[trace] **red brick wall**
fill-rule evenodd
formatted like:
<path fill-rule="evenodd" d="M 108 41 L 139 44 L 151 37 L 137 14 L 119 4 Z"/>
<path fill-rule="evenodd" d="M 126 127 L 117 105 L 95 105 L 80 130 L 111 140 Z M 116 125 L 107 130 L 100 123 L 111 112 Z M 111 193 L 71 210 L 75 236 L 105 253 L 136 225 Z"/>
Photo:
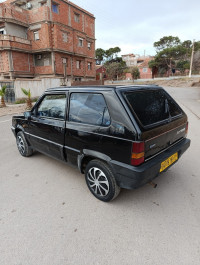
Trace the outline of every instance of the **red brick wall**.
<path fill-rule="evenodd" d="M 70 28 L 66 28 L 63 26 L 59 26 L 55 24 L 54 25 L 52 29 L 53 35 L 53 41 L 54 47 L 55 49 L 59 49 L 66 50 L 70 52 L 73 52 L 73 32 Z M 63 39 L 63 33 L 67 33 L 67 42 L 64 42 Z"/>
<path fill-rule="evenodd" d="M 13 47 L 27 50 L 31 50 L 39 52 L 40 50 L 51 49 L 60 50 L 60 52 L 55 52 L 55 66 L 56 74 L 64 74 L 62 58 L 68 58 L 67 74 L 71 76 L 71 66 L 74 76 L 82 76 L 95 77 L 95 63 L 94 59 L 89 59 L 95 57 L 95 42 L 94 38 L 95 34 L 94 29 L 95 18 L 84 10 L 72 3 L 67 1 L 55 0 L 59 5 L 59 14 L 52 12 L 53 26 L 42 21 L 50 19 L 50 10 L 48 6 L 43 6 L 37 9 L 19 11 L 19 9 L 12 7 L 9 3 L 5 5 L 0 3 L 0 13 L 2 6 L 3 17 L 13 18 L 33 26 L 33 23 L 41 22 L 41 29 L 28 31 L 28 38 L 31 42 L 31 44 L 27 44 L 16 41 L 0 41 L 0 47 L 6 46 L 7 48 Z M 27 71 L 28 67 L 27 53 L 13 52 L 13 62 L 14 70 L 21 71 Z M 52 70 L 52 66 L 41 66 L 33 67 L 33 59 L 30 54 L 31 66 L 31 71 L 37 74 L 53 74 Z M 34 31 L 39 31 L 40 40 L 34 40 Z M 63 32 L 69 33 L 67 42 L 63 42 Z M 75 22 L 74 15 L 76 13 L 80 14 L 80 18 L 79 22 Z M 77 69 L 76 64 L 77 59 L 81 61 L 81 69 Z M 83 40 L 83 47 L 78 46 L 80 36 Z M 92 62 L 92 69 L 88 71 L 88 62 Z M 91 50 L 88 49 L 88 41 L 91 42 Z M 62 53 L 62 50 L 70 53 L 68 55 Z M 69 22 L 69 9 L 70 11 L 71 20 Z M 5 68 L 9 64 L 5 62 Z M 71 64 L 71 59 L 73 56 L 72 63 L 72 67 Z M 75 52 L 76 56 L 74 58 L 73 55 Z"/>
<path fill-rule="evenodd" d="M 83 76 L 81 77 L 85 76 L 85 69 L 86 71 L 85 66 L 85 60 L 81 57 L 74 57 L 73 60 L 73 75 L 76 76 Z M 81 61 L 81 68 L 79 69 L 77 69 L 77 64 L 76 62 L 77 60 Z"/>
<path fill-rule="evenodd" d="M 11 5 L 8 3 L 2 3 L 0 4 L 0 8 L 2 11 L 2 17 L 15 19 L 16 20 L 20 21 L 20 22 L 28 24 L 28 18 L 27 11 Z"/>
<path fill-rule="evenodd" d="M 42 7 L 31 9 L 33 10 L 29 10 L 25 11 L 27 12 L 28 19 L 30 24 L 33 23 L 39 22 L 43 20 L 49 20 L 50 18 L 50 11 L 48 6 L 40 6 Z"/>
<path fill-rule="evenodd" d="M 71 72 L 71 57 L 69 55 L 61 53 L 55 53 L 55 62 L 56 74 L 62 74 L 63 76 L 64 72 L 64 67 L 63 63 L 62 58 L 66 58 L 67 60 L 66 74 L 69 75 L 73 74 Z"/>
<path fill-rule="evenodd" d="M 59 0 L 54 0 L 56 1 L 54 2 L 59 4 L 58 7 L 59 12 L 58 13 L 54 13 L 52 10 L 52 17 L 53 21 L 58 22 L 63 24 L 68 25 L 68 17 L 69 7 L 67 3 Z"/>
<path fill-rule="evenodd" d="M 140 73 L 140 79 L 148 79 L 152 78 L 152 72 L 150 68 L 147 68 L 147 72 L 143 72 L 143 68 L 141 68 L 139 69 Z"/>
<path fill-rule="evenodd" d="M 90 59 L 86 59 L 86 76 L 91 77 L 95 76 L 95 71 L 96 73 L 95 66 L 95 60 Z M 88 70 L 88 63 L 91 63 L 92 67 L 91 70 Z"/>
<path fill-rule="evenodd" d="M 51 48 L 50 44 L 51 38 L 50 39 L 50 34 L 51 28 L 50 30 L 50 25 L 43 23 L 40 29 L 38 30 L 29 31 L 28 33 L 28 37 L 32 42 L 32 50 L 37 50 L 42 49 Z M 34 31 L 38 31 L 39 33 L 39 40 L 34 40 Z"/>
<path fill-rule="evenodd" d="M 49 66 L 35 66 L 35 74 L 53 74 L 52 70 L 52 66 L 51 65 Z"/>
<path fill-rule="evenodd" d="M 1 51 L 0 54 L 0 68 L 1 72 L 8 72 L 9 70 L 9 61 L 8 52 L 6 51 Z"/>
<path fill-rule="evenodd" d="M 90 37 L 94 38 L 95 36 L 95 19 L 87 15 L 85 15 L 85 33 Z"/>
<path fill-rule="evenodd" d="M 20 72 L 30 73 L 34 73 L 33 58 L 34 57 L 30 54 L 25 53 L 17 52 L 12 51 L 13 69 L 13 71 Z"/>

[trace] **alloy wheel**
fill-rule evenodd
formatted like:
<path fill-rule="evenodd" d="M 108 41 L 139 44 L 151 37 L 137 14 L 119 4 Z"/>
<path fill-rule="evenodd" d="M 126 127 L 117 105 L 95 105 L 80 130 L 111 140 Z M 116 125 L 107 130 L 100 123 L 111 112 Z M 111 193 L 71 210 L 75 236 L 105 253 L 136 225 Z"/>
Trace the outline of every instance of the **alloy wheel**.
<path fill-rule="evenodd" d="M 24 142 L 21 136 L 18 136 L 17 139 L 17 144 L 19 152 L 22 154 L 25 152 L 25 147 Z"/>
<path fill-rule="evenodd" d="M 94 193 L 98 196 L 104 197 L 105 196 L 109 193 L 109 182 L 106 176 L 102 170 L 96 167 L 91 167 L 87 174 L 87 178 L 89 183 L 89 186 Z"/>

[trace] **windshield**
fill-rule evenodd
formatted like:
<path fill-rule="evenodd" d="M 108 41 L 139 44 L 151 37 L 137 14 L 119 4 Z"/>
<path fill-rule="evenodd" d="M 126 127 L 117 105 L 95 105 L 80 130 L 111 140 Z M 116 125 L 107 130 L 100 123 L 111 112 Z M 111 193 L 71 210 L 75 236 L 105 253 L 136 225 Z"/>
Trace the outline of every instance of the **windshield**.
<path fill-rule="evenodd" d="M 144 127 L 148 126 L 152 126 L 157 124 L 166 120 L 172 119 L 183 113 L 180 108 L 176 103 L 164 90 L 160 89 L 144 89 L 146 90 L 128 91 L 123 93 L 125 99 L 132 113 L 139 121 Z"/>

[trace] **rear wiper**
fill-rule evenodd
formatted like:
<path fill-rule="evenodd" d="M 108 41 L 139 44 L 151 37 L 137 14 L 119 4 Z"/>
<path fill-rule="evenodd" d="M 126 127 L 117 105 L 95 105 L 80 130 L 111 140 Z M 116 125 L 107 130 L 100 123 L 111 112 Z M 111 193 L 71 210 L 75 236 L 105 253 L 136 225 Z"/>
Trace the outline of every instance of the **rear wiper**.
<path fill-rule="evenodd" d="M 168 101 L 169 100 L 165 99 L 165 113 L 167 113 L 168 112 L 169 114 L 169 108 Z"/>
<path fill-rule="evenodd" d="M 171 117 L 170 112 L 168 101 L 169 100 L 165 99 L 165 113 L 168 113 L 169 114 L 169 118 L 168 121 L 170 122 L 171 121 Z"/>

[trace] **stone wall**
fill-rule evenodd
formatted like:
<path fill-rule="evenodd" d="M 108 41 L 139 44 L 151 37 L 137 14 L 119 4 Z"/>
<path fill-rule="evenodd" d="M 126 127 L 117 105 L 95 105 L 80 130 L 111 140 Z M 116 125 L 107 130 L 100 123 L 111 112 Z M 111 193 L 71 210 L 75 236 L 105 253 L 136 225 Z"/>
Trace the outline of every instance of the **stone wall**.
<path fill-rule="evenodd" d="M 21 92 L 21 88 L 29 89 L 30 87 L 32 97 L 38 97 L 43 94 L 44 91 L 49 88 L 55 87 L 59 87 L 62 85 L 63 81 L 63 79 L 57 78 L 45 78 L 41 79 L 35 79 L 31 80 L 27 79 L 23 79 L 15 80 L 14 83 L 15 98 L 17 99 L 25 97 L 22 91 Z M 70 85 L 69 81 L 67 85 Z"/>

